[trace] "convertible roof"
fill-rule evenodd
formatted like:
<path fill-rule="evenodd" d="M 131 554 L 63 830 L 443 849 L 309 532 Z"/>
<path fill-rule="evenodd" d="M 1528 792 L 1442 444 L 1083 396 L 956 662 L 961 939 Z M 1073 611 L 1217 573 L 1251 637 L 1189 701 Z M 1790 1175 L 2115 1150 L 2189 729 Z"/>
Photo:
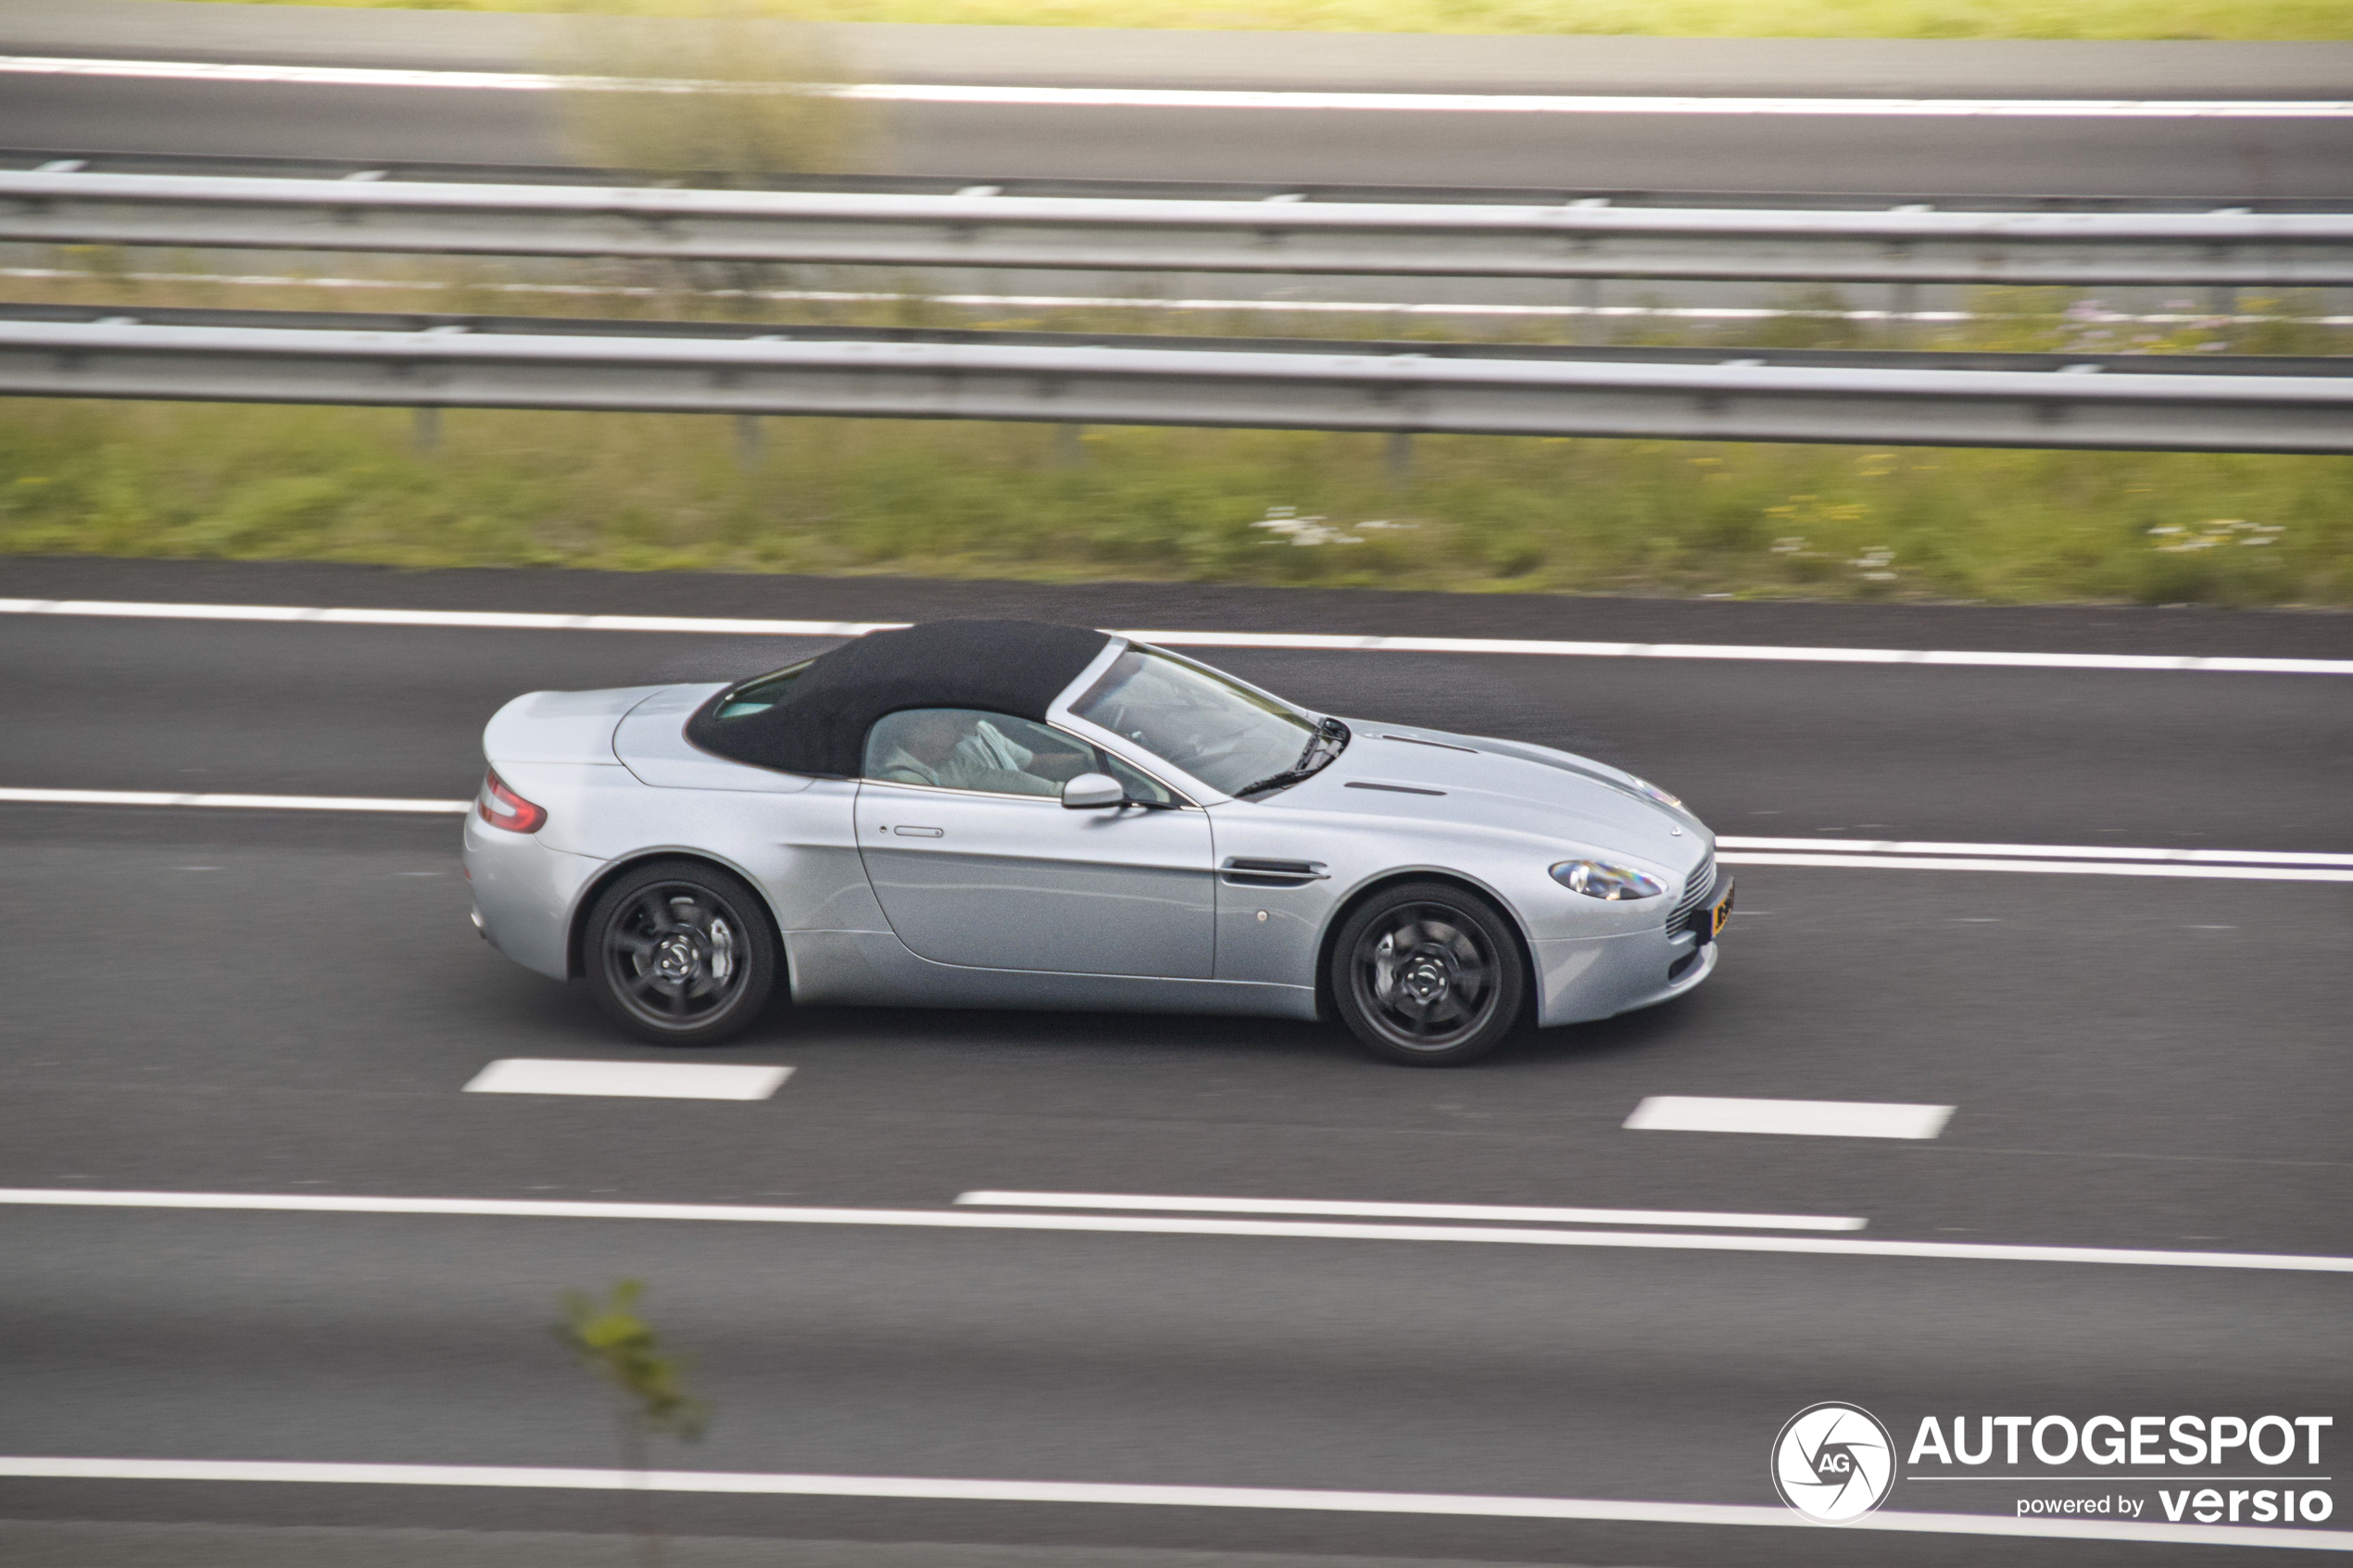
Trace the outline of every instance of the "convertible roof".
<path fill-rule="evenodd" d="M 723 721 L 713 717 L 728 696 L 724 692 L 688 721 L 688 741 L 706 750 L 754 765 L 803 774 L 854 778 L 862 770 L 863 742 L 874 722 L 893 712 L 920 708 L 979 709 L 1042 721 L 1051 702 L 1092 662 L 1111 639 L 1101 631 L 1059 624 L 1015 621 L 947 621 L 867 634 L 815 659 L 773 708 Z"/>

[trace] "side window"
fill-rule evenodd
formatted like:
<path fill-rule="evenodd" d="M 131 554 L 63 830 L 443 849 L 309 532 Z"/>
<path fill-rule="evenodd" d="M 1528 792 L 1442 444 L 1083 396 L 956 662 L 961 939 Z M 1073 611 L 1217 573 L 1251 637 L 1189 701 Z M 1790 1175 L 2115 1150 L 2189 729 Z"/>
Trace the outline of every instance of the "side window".
<path fill-rule="evenodd" d="M 1129 799 L 1174 807 L 1181 802 L 1172 791 L 1116 757 L 1099 750 L 1096 754 L 1097 769 L 1116 779 L 1126 788 Z"/>
<path fill-rule="evenodd" d="M 713 717 L 719 721 L 728 721 L 766 711 L 789 696 L 792 686 L 813 662 L 812 658 L 744 684 L 731 693 Z"/>
<path fill-rule="evenodd" d="M 862 771 L 865 777 L 882 781 L 1013 795 L 1058 797 L 1065 781 L 1096 767 L 1094 748 L 1040 724 L 1002 714 L 962 709 L 923 709 L 892 713 L 877 722 L 868 734 Z"/>

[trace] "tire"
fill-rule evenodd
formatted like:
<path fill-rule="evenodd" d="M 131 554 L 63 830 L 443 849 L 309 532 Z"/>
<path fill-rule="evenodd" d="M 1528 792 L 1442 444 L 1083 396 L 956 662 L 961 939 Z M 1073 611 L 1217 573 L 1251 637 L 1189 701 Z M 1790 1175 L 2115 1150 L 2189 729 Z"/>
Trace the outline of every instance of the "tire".
<path fill-rule="evenodd" d="M 1417 881 L 1382 890 L 1346 919 L 1333 946 L 1329 978 L 1337 1010 L 1355 1037 L 1373 1052 L 1393 1061 L 1420 1066 L 1455 1066 L 1482 1058 L 1513 1029 L 1525 1009 L 1527 973 L 1515 932 L 1503 913 L 1485 897 L 1451 884 Z"/>
<path fill-rule="evenodd" d="M 596 898 L 584 931 L 583 957 L 591 993 L 602 1012 L 643 1039 L 671 1047 L 718 1045 L 761 1015 L 774 988 L 780 946 L 763 903 L 741 879 L 704 862 L 673 859 L 648 863 L 625 872 Z"/>

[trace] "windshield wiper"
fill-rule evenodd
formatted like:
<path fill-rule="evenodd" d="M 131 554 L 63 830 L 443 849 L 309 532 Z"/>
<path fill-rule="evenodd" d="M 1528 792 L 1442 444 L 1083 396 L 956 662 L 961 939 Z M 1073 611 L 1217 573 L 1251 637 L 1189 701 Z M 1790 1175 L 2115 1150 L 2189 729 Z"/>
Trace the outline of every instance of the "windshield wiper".
<path fill-rule="evenodd" d="M 1256 781 L 1235 793 L 1238 798 L 1246 798 L 1259 793 L 1293 785 L 1312 776 L 1339 755 L 1349 743 L 1351 733 L 1346 725 L 1337 719 L 1327 717 L 1318 721 L 1316 731 L 1292 768 Z"/>

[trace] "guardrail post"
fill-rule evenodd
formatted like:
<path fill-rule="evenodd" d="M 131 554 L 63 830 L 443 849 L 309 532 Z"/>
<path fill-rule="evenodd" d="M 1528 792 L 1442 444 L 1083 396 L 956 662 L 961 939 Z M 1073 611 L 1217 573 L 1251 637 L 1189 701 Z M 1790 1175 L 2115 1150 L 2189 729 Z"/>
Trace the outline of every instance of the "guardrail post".
<path fill-rule="evenodd" d="M 1071 423 L 1058 423 L 1055 427 L 1052 453 L 1053 466 L 1065 469 L 1076 468 L 1086 465 L 1087 454 L 1083 444 L 1084 425 Z"/>
<path fill-rule="evenodd" d="M 759 467 L 763 452 L 764 434 L 761 417 L 749 414 L 739 414 L 735 417 L 735 452 L 738 468 L 749 472 Z"/>
<path fill-rule="evenodd" d="M 1576 303 L 1579 313 L 1574 320 L 1572 341 L 1580 344 L 1596 344 L 1601 339 L 1601 316 L 1604 280 L 1597 277 L 1584 277 L 1577 280 Z"/>
<path fill-rule="evenodd" d="M 419 406 L 412 409 L 411 432 L 412 448 L 418 457 L 432 457 L 439 451 L 441 436 L 441 410 L 435 406 Z"/>
<path fill-rule="evenodd" d="M 1910 281 L 1901 281 L 1891 285 L 1889 321 L 1891 338 L 1900 344 L 1909 344 L 1914 337 L 1915 319 L 1918 312 L 1918 284 Z"/>
<path fill-rule="evenodd" d="M 1413 435 L 1411 432 L 1390 432 L 1385 444 L 1385 468 L 1387 480 L 1392 489 L 1403 489 L 1410 483 L 1413 465 Z"/>

